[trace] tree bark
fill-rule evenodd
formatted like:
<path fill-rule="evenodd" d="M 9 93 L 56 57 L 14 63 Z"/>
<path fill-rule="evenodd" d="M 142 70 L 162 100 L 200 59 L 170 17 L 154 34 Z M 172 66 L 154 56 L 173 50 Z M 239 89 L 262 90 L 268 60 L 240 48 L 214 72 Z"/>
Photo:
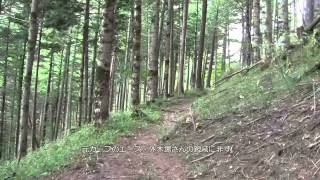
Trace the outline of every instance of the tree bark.
<path fill-rule="evenodd" d="M 273 0 L 266 0 L 267 13 L 266 22 L 266 33 L 265 31 L 267 42 L 267 51 L 266 53 L 267 55 L 265 63 L 267 64 L 267 66 L 271 63 L 272 59 L 272 55 L 273 37 L 273 4 L 272 6 Z"/>
<path fill-rule="evenodd" d="M 207 82 L 207 88 L 210 88 L 211 87 L 211 83 L 212 69 L 214 63 L 215 55 L 215 50 L 217 47 L 217 27 L 215 27 L 214 30 L 212 37 L 212 44 L 211 51 L 211 55 L 209 63 L 208 73 Z M 218 12 L 217 10 L 217 14 L 216 18 L 218 18 Z"/>
<path fill-rule="evenodd" d="M 140 73 L 141 53 L 141 4 L 141 0 L 134 0 L 134 9 L 133 30 L 133 37 L 132 58 L 132 64 L 133 68 L 132 79 L 131 103 L 134 115 L 137 115 L 138 113 L 139 106 L 140 102 Z"/>
<path fill-rule="evenodd" d="M 196 6 L 196 24 L 194 38 L 195 38 L 194 41 L 194 56 L 192 68 L 191 77 L 191 86 L 194 90 L 196 86 L 196 72 L 198 56 L 198 25 L 199 17 L 198 19 L 199 9 L 199 0 L 196 0 L 197 5 Z"/>
<path fill-rule="evenodd" d="M 37 149 L 38 148 L 37 137 L 36 138 L 37 130 L 36 126 L 37 118 L 37 104 L 38 90 L 39 72 L 40 63 L 41 57 L 41 48 L 42 44 L 41 39 L 42 41 L 42 36 L 43 28 L 41 24 L 39 35 L 38 46 L 37 62 L 36 67 L 36 75 L 34 91 L 33 107 L 32 118 L 33 119 L 32 126 L 32 149 L 33 151 Z"/>
<path fill-rule="evenodd" d="M 201 27 L 200 34 L 199 54 L 197 65 L 196 74 L 196 88 L 199 90 L 203 90 L 202 75 L 202 65 L 204 49 L 204 45 L 205 31 L 206 27 L 207 9 L 207 0 L 203 0 L 202 9 Z"/>
<path fill-rule="evenodd" d="M 7 85 L 8 67 L 9 48 L 10 34 L 10 26 L 11 22 L 9 20 L 7 28 L 6 45 L 4 63 L 3 70 L 3 74 L 2 93 L 2 98 L 1 111 L 0 130 L 0 161 L 3 157 L 4 158 L 5 147 L 4 140 L 4 136 L 6 116 L 6 103 Z"/>
<path fill-rule="evenodd" d="M 83 117 L 84 122 L 88 123 L 88 110 L 89 112 L 88 103 L 88 96 L 89 74 L 89 41 L 88 43 L 89 37 L 89 32 L 90 4 L 90 0 L 86 0 L 85 12 L 85 16 L 83 30 L 83 60 L 82 60 L 84 64 L 84 70 L 83 97 L 84 119 Z"/>
<path fill-rule="evenodd" d="M 178 90 L 178 94 L 180 95 L 184 94 L 184 66 L 185 62 L 184 57 L 185 59 L 186 40 L 187 26 L 188 14 L 189 0 L 184 0 L 183 13 L 183 20 L 181 29 L 180 40 L 180 47 L 179 66 L 179 77 Z"/>
<path fill-rule="evenodd" d="M 167 28 L 166 37 L 166 52 L 165 61 L 164 80 L 164 96 L 166 99 L 169 95 L 169 84 L 171 81 L 171 80 L 169 81 L 170 62 L 172 61 L 173 57 L 173 22 L 172 24 L 173 16 L 173 0 L 168 0 L 168 16 L 166 24 Z"/>
<path fill-rule="evenodd" d="M 221 67 L 222 74 L 224 74 L 226 70 L 226 66 L 227 54 L 227 36 L 228 30 L 226 25 L 224 28 L 223 43 L 223 47 L 221 48 L 223 48 Z"/>
<path fill-rule="evenodd" d="M 44 115 L 43 119 L 41 123 L 42 132 L 41 136 L 42 140 L 42 144 L 46 143 L 45 142 L 46 137 L 47 133 L 47 125 L 48 115 L 50 99 L 51 86 L 52 74 L 53 65 L 54 57 L 54 52 L 55 51 L 51 50 L 50 55 L 50 61 L 48 74 L 47 83 L 47 87 L 45 100 L 44 111 Z"/>
<path fill-rule="evenodd" d="M 251 19 L 252 9 L 251 0 L 246 0 L 245 8 L 244 19 L 243 18 L 245 29 L 244 33 L 243 57 L 243 61 L 246 66 L 250 66 L 252 63 L 252 50 L 251 33 Z"/>
<path fill-rule="evenodd" d="M 147 97 L 147 102 L 154 102 L 156 97 L 158 96 L 158 68 L 159 48 L 159 22 L 160 4 L 160 0 L 154 0 L 152 4 L 152 10 L 153 12 L 151 21 L 152 25 L 151 31 L 150 36 L 151 34 L 151 45 L 150 60 L 148 64 L 148 80 L 147 84 L 148 88 Z"/>
<path fill-rule="evenodd" d="M 303 5 L 304 7 L 302 12 L 303 14 L 303 24 L 305 27 L 309 25 L 313 21 L 314 17 L 314 10 L 315 4 L 314 0 L 304 0 Z"/>
<path fill-rule="evenodd" d="M 92 122 L 93 117 L 92 116 L 93 107 L 94 101 L 94 96 L 95 82 L 96 64 L 98 52 L 98 43 L 99 35 L 101 20 L 100 16 L 101 12 L 100 13 L 101 5 L 101 1 L 99 0 L 98 5 L 98 16 L 97 25 L 99 25 L 96 30 L 93 42 L 94 40 L 94 45 L 93 54 L 91 74 L 90 92 L 90 96 L 88 110 L 88 121 L 91 122 Z"/>
<path fill-rule="evenodd" d="M 115 31 L 114 33 L 115 23 L 115 0 L 105 0 L 105 4 L 103 16 L 102 35 L 101 44 L 102 48 L 102 52 L 100 60 L 97 64 L 96 75 L 96 82 L 97 84 L 95 92 L 95 125 L 100 128 L 109 116 L 109 111 L 110 89 L 110 82 L 111 78 L 110 76 L 110 72 L 113 50 L 113 45 L 115 37 Z"/>
<path fill-rule="evenodd" d="M 73 90 L 72 86 L 74 77 L 73 78 L 74 73 L 76 57 L 76 50 L 77 48 L 75 44 L 74 49 L 74 53 L 72 62 L 71 66 L 69 82 L 67 82 L 68 84 L 68 88 L 67 103 L 65 108 L 66 108 L 64 119 L 65 119 L 65 123 L 64 128 L 65 134 L 67 134 L 71 127 L 71 123 L 72 115 L 71 116 L 72 110 L 72 90 Z"/>
<path fill-rule="evenodd" d="M 262 37 L 260 25 L 261 24 L 260 13 L 261 6 L 260 5 L 260 0 L 254 0 L 253 5 L 254 16 L 253 17 L 253 32 L 254 32 L 253 36 L 254 46 L 253 48 L 254 52 L 254 56 L 253 61 L 255 62 L 259 62 L 261 59 L 261 55 Z"/>
<path fill-rule="evenodd" d="M 283 0 L 282 3 L 282 7 L 281 20 L 282 24 L 281 29 L 281 35 L 283 38 L 282 42 L 284 46 L 285 50 L 286 49 L 289 47 L 290 41 L 290 35 L 289 18 L 289 5 L 288 0 Z"/>
<path fill-rule="evenodd" d="M 27 149 L 28 143 L 27 145 L 28 126 L 27 128 L 28 121 L 29 105 L 30 93 L 32 70 L 35 52 L 38 30 L 38 21 L 37 23 L 38 15 L 38 0 L 32 0 L 31 7 L 31 14 L 29 30 L 28 45 L 28 54 L 27 65 L 25 70 L 23 88 L 22 103 L 21 107 L 22 109 L 21 113 L 20 130 L 19 140 L 18 153 L 18 158 L 19 160 L 24 156 L 27 154 Z"/>
<path fill-rule="evenodd" d="M 23 75 L 24 67 L 26 56 L 27 42 L 27 38 L 24 42 L 23 51 L 23 53 L 20 60 L 19 72 L 18 85 L 18 89 L 17 110 L 17 123 L 16 127 L 15 142 L 16 147 L 15 148 L 15 155 L 17 159 L 18 157 L 18 153 L 19 141 L 20 129 L 21 111 L 21 106 L 23 86 Z"/>

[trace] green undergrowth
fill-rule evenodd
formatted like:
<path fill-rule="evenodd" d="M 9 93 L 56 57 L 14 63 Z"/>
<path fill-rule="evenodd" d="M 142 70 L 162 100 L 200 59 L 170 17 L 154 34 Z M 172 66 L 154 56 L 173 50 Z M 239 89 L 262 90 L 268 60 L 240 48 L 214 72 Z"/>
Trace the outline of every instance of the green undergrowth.
<path fill-rule="evenodd" d="M 258 109 L 269 106 L 273 99 L 282 95 L 287 94 L 295 90 L 300 83 L 312 84 L 312 79 L 318 77 L 318 70 L 307 75 L 306 74 L 320 62 L 319 48 L 309 46 L 304 48 L 295 50 L 295 52 L 288 57 L 288 60 L 284 60 L 279 57 L 269 68 L 263 70 L 259 67 L 252 69 L 248 72 L 237 75 L 225 81 L 214 89 L 210 91 L 207 95 L 200 98 L 193 104 L 194 111 L 202 118 L 213 118 L 227 113 L 238 112 L 244 112 L 249 109 L 253 108 Z"/>
<path fill-rule="evenodd" d="M 146 127 L 149 123 L 154 123 L 160 120 L 160 112 L 156 109 L 158 108 L 146 107 L 141 110 L 145 116 L 137 119 L 133 119 L 129 111 L 125 112 L 113 113 L 111 118 L 103 128 L 99 130 L 95 129 L 94 125 L 91 124 L 83 126 L 80 130 L 56 141 L 45 145 L 38 150 L 30 153 L 20 161 L 19 166 L 17 160 L 7 162 L 0 166 L 0 179 L 10 178 L 15 179 L 34 179 L 37 177 L 41 177 L 49 175 L 49 174 L 69 165 L 73 162 L 77 161 L 77 156 L 81 151 L 81 149 L 89 146 L 111 144 L 120 136 L 133 134 L 136 129 Z"/>

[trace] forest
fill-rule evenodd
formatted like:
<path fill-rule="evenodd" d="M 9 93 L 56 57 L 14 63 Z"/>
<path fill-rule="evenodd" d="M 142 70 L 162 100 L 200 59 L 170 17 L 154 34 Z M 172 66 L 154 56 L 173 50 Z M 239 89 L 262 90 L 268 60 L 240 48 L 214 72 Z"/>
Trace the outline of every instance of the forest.
<path fill-rule="evenodd" d="M 0 0 L 0 179 L 196 179 L 320 179 L 320 156 L 318 152 L 320 146 L 319 111 L 320 29 L 320 0 Z M 192 146 L 188 152 L 173 151 L 172 147 L 169 153 L 164 150 L 168 146 Z M 112 150 L 124 148 L 125 152 L 104 152 L 111 143 Z M 143 146 L 146 152 L 134 152 L 137 144 Z M 163 147 L 156 153 L 149 149 L 154 145 Z M 197 147 L 203 149 L 195 153 Z"/>

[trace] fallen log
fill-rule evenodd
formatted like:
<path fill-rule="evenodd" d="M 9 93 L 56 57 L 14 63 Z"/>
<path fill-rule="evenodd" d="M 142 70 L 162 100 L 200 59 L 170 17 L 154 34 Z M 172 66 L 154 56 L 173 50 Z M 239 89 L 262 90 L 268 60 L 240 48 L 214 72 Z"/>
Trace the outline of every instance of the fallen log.
<path fill-rule="evenodd" d="M 232 78 L 234 76 L 243 72 L 247 72 L 246 73 L 260 64 L 264 62 L 260 61 L 256 63 L 251 66 L 238 71 L 224 77 L 213 84 L 213 86 L 215 86 L 228 79 Z"/>
<path fill-rule="evenodd" d="M 310 32 L 314 30 L 316 26 L 320 23 L 320 16 L 316 17 L 306 28 L 305 26 L 305 30 L 306 32 Z"/>

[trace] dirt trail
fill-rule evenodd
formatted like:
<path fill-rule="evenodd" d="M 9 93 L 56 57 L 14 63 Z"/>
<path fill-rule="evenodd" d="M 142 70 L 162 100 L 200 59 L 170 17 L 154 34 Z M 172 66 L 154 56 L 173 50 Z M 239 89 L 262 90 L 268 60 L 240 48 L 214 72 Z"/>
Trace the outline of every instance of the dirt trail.
<path fill-rule="evenodd" d="M 162 152 L 153 151 L 153 147 L 158 148 L 159 143 L 157 135 L 162 128 L 168 128 L 173 127 L 182 116 L 186 116 L 189 112 L 192 101 L 191 99 L 179 99 L 175 104 L 163 109 L 162 119 L 163 119 L 162 123 L 157 125 L 152 125 L 146 129 L 143 129 L 138 132 L 136 136 L 132 137 L 123 137 L 118 140 L 115 147 L 123 148 L 122 152 L 104 153 L 100 154 L 95 160 L 90 163 L 87 160 L 77 164 L 72 167 L 67 169 L 51 179 L 72 180 L 76 179 L 87 180 L 100 180 L 117 179 L 118 180 L 145 179 L 182 180 L 187 178 L 187 172 L 186 163 L 173 154 Z M 145 150 L 140 153 L 138 151 L 142 150 L 143 148 Z"/>

